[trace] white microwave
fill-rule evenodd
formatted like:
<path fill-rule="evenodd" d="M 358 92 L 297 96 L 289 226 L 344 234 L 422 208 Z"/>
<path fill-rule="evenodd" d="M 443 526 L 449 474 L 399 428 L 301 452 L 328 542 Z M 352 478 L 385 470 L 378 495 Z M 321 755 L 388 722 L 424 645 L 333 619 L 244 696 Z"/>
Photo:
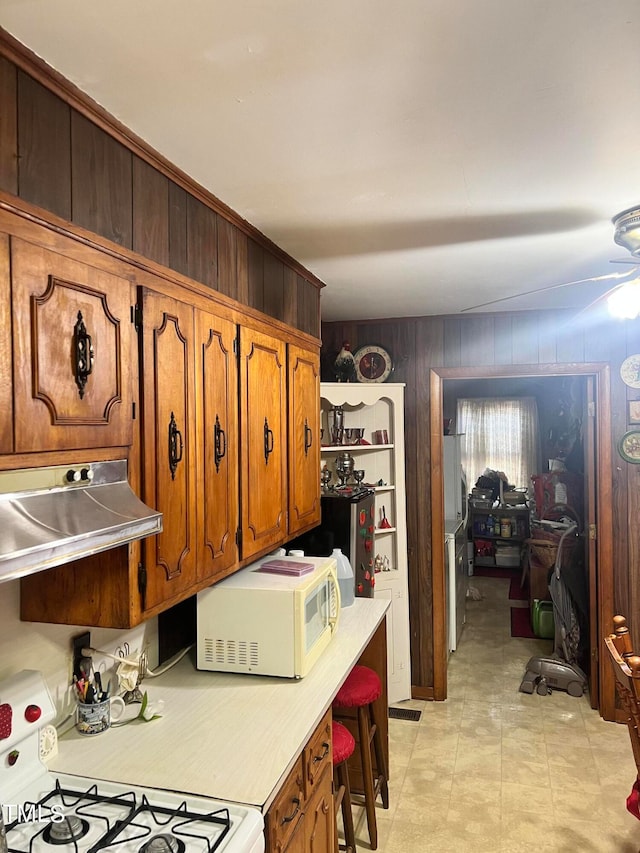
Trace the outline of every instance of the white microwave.
<path fill-rule="evenodd" d="M 279 557 L 284 571 L 301 563 L 310 564 L 314 568 L 299 576 L 267 572 L 262 565 L 275 558 L 266 557 L 197 594 L 197 669 L 206 670 L 301 678 L 307 674 L 329 644 L 337 627 L 340 611 L 340 597 L 335 557 Z"/>

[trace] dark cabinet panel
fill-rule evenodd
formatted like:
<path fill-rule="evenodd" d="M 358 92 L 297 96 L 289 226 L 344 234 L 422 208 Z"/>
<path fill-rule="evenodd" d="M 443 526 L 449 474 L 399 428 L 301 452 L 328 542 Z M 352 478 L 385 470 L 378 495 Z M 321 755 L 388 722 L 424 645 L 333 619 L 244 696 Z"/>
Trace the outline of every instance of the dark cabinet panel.
<path fill-rule="evenodd" d="M 71 121 L 72 169 L 72 221 L 102 236 L 128 248 L 132 248 L 132 153 L 79 113 L 72 111 Z"/>
<path fill-rule="evenodd" d="M 165 176 L 139 158 L 134 156 L 133 161 L 133 250 L 166 266 L 169 266 L 169 181 Z"/>
<path fill-rule="evenodd" d="M 19 156 L 18 187 L 19 195 L 27 201 L 49 210 L 67 220 L 71 219 L 71 160 L 70 109 L 67 104 L 20 70 L 18 76 L 18 120 Z"/>
<path fill-rule="evenodd" d="M 293 324 L 303 331 L 316 336 L 320 335 L 319 322 L 320 315 L 319 292 L 318 288 L 303 277 L 299 275 L 297 277 L 298 285 L 297 289 L 298 293 L 298 304 L 297 321 Z"/>
<path fill-rule="evenodd" d="M 238 285 L 237 268 L 237 228 L 222 217 L 218 215 L 217 223 L 218 267 L 218 291 L 233 298 L 237 298 Z"/>
<path fill-rule="evenodd" d="M 264 252 L 263 269 L 263 310 L 270 316 L 282 320 L 284 317 L 284 267 L 283 263 L 269 252 Z"/>
<path fill-rule="evenodd" d="M 18 190 L 17 167 L 17 78 L 15 66 L 3 57 L 0 57 L 0 115 L 2 119 L 0 123 L 0 188 L 16 195 Z"/>
<path fill-rule="evenodd" d="M 216 213 L 192 196 L 187 196 L 187 272 L 188 276 L 214 289 L 218 286 L 217 258 L 217 240 Z"/>
<path fill-rule="evenodd" d="M 248 284 L 248 304 L 252 307 L 258 310 L 263 310 L 264 300 L 264 249 L 249 237 L 248 241 L 247 262 Z"/>
<path fill-rule="evenodd" d="M 11 301 L 9 236 L 1 233 L 0 238 L 0 453 L 11 453 L 13 449 L 13 404 L 12 391 L 13 387 L 12 372 Z"/>
<path fill-rule="evenodd" d="M 185 190 L 174 183 L 170 181 L 169 186 L 169 266 L 174 270 L 182 274 L 187 274 L 187 194 Z"/>

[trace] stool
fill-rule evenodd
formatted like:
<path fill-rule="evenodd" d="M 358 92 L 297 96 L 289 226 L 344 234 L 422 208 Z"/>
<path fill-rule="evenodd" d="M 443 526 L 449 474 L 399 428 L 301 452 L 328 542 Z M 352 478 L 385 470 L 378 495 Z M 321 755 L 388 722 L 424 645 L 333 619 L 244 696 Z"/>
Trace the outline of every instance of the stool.
<path fill-rule="evenodd" d="M 332 726 L 334 793 L 335 814 L 337 819 L 337 812 L 341 808 L 342 812 L 346 849 L 347 853 L 356 853 L 355 835 L 351 803 L 350 787 L 347 762 L 355 750 L 355 741 L 350 731 L 341 722 L 333 721 Z M 336 840 L 337 838 L 337 821 L 336 819 Z"/>
<path fill-rule="evenodd" d="M 346 709 L 356 709 L 364 793 L 364 803 L 371 849 L 377 849 L 377 827 L 375 809 L 375 803 L 378 793 L 381 793 L 382 803 L 385 809 L 389 808 L 388 777 L 380 729 L 376 719 L 374 703 L 382 694 L 382 685 L 379 677 L 375 671 L 368 667 L 355 665 L 334 699 L 332 709 L 334 716 L 339 719 Z M 374 780 L 372 761 L 372 745 L 374 751 L 377 775 Z"/>

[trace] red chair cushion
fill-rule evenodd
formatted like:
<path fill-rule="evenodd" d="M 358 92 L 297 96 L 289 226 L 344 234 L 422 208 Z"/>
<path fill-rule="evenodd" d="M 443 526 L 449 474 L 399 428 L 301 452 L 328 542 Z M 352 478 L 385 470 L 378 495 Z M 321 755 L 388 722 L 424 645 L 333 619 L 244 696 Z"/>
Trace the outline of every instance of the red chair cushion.
<path fill-rule="evenodd" d="M 640 779 L 636 779 L 633 785 L 630 793 L 626 801 L 626 809 L 637 818 L 640 819 Z"/>
<path fill-rule="evenodd" d="M 368 667 L 355 665 L 335 697 L 333 704 L 336 708 L 359 707 L 366 705 L 374 701 L 381 695 L 382 687 L 380 679 L 376 672 Z"/>
<path fill-rule="evenodd" d="M 332 721 L 332 734 L 333 754 L 332 759 L 334 767 L 348 759 L 354 751 L 355 747 L 355 742 L 354 738 L 350 732 L 344 725 L 337 721 Z"/>

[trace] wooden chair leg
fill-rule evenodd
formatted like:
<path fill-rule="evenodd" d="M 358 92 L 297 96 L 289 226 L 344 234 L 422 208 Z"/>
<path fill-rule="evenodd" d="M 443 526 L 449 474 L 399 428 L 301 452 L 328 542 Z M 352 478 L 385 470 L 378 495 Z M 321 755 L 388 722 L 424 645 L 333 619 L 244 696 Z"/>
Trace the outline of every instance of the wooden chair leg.
<path fill-rule="evenodd" d="M 358 711 L 358 724 L 362 767 L 365 809 L 371 849 L 377 849 L 377 826 L 375 810 L 375 792 L 371 754 L 371 735 L 369 706 L 359 706 Z"/>
<path fill-rule="evenodd" d="M 380 792 L 384 809 L 389 809 L 388 775 L 380 730 L 375 719 L 375 715 L 373 705 L 369 706 L 371 717 L 371 728 L 373 732 L 373 741 L 377 772 L 380 785 Z"/>
<path fill-rule="evenodd" d="M 347 853 L 356 853 L 355 831 L 354 827 L 349 777 L 347 763 L 344 762 L 336 767 L 336 772 L 338 785 L 342 793 L 340 806 L 342 813 L 345 841 Z"/>

